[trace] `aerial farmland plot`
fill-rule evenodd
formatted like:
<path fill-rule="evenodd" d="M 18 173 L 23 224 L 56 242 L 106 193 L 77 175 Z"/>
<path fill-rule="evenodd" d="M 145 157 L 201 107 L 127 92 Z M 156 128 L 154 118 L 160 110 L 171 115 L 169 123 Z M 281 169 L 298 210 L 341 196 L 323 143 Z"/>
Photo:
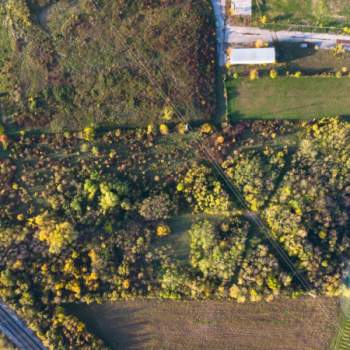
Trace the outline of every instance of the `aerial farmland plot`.
<path fill-rule="evenodd" d="M 72 311 L 87 323 L 87 325 L 105 339 L 112 349 L 130 348 L 137 349 L 182 349 L 187 350 L 214 349 L 220 350 L 233 349 L 265 350 L 276 349 L 292 350 L 297 349 L 304 350 L 317 349 L 328 350 L 335 330 L 319 310 L 316 300 L 309 299 L 278 301 L 270 303 L 252 304 L 237 304 L 225 301 L 208 301 L 190 302 L 132 301 L 121 303 L 75 307 Z M 335 320 L 337 316 L 337 305 L 334 299 L 323 300 L 331 319 Z"/>

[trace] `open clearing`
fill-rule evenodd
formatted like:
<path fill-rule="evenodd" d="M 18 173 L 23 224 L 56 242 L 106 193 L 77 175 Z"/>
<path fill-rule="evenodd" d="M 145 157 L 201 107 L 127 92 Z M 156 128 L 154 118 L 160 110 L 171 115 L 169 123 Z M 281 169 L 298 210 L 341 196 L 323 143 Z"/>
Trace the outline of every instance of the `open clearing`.
<path fill-rule="evenodd" d="M 328 298 L 317 299 L 306 298 L 298 300 L 279 300 L 271 303 L 249 304 L 239 304 L 227 301 L 184 301 L 180 302 L 170 301 L 141 301 L 119 302 L 112 304 L 81 306 L 72 306 L 71 311 L 76 314 L 95 332 L 109 343 L 113 349 L 197 349 L 294 350 L 322 350 L 328 349 L 334 335 L 337 316 L 337 300 Z M 329 317 L 327 322 L 321 308 L 326 311 Z"/>
<path fill-rule="evenodd" d="M 244 79 L 227 81 L 228 97 L 228 113 L 231 120 L 240 119 L 307 119 L 338 115 L 350 115 L 350 101 L 348 97 L 348 92 L 350 88 L 350 78 L 338 78 L 304 77 L 298 79 L 290 77 L 281 77 L 275 80 L 268 78 L 263 78 L 252 81 Z"/>
<path fill-rule="evenodd" d="M 56 132 L 81 129 L 92 124 L 114 126 L 144 126 L 151 122 L 158 123 L 171 120 L 174 115 L 170 102 L 176 106 L 186 120 L 208 120 L 215 112 L 215 34 L 209 1 L 164 1 L 160 3 L 144 1 L 53 1 L 49 7 L 30 6 L 26 9 L 30 16 L 31 30 L 21 32 L 21 45 L 16 44 L 15 36 L 10 26 L 4 26 L 6 30 L 0 29 L 0 66 L 7 73 L 0 76 L 0 93 L 3 93 L 2 108 L 3 115 L 14 115 L 14 121 L 19 127 L 48 129 Z M 20 100 L 14 101 L 10 92 L 17 88 Z M 7 23 L 6 12 L 0 15 L 1 22 Z"/>

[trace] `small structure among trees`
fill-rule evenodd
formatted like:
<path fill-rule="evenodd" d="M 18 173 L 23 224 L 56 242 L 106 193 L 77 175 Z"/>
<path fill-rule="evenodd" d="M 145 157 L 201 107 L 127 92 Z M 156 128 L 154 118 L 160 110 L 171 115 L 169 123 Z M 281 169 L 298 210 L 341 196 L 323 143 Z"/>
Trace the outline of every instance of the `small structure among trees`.
<path fill-rule="evenodd" d="M 230 3 L 230 15 L 233 16 L 252 16 L 252 0 L 231 0 Z"/>
<path fill-rule="evenodd" d="M 233 25 L 240 24 L 247 25 L 250 23 L 252 15 L 252 0 L 228 0 L 230 1 L 226 1 L 226 12 L 228 19 L 229 23 Z"/>

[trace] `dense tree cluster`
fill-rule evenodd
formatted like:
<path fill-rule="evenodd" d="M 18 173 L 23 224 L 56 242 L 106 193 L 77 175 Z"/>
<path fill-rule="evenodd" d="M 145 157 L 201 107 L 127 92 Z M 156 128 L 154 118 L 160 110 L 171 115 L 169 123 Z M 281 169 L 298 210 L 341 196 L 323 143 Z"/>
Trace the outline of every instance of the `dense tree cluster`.
<path fill-rule="evenodd" d="M 244 199 L 250 206 L 253 211 L 259 211 L 269 199 L 269 195 L 273 192 L 277 184 L 279 176 L 280 176 L 285 168 L 288 154 L 288 147 L 284 147 L 280 149 L 275 149 L 267 145 L 263 150 L 243 152 L 236 155 L 223 163 L 223 167 L 226 171 L 227 174 L 235 183 L 239 184 L 239 189 L 244 195 Z"/>
<path fill-rule="evenodd" d="M 306 134 L 293 158 L 290 171 L 286 174 L 281 182 L 279 189 L 273 197 L 264 215 L 275 236 L 282 243 L 289 255 L 297 257 L 299 267 L 306 271 L 308 277 L 316 287 L 331 295 L 337 291 L 341 282 L 341 273 L 343 254 L 349 251 L 349 238 L 347 234 L 349 229 L 349 209 L 350 181 L 349 177 L 350 131 L 349 124 L 336 118 L 305 124 Z"/>
<path fill-rule="evenodd" d="M 268 147 L 259 152 L 252 150 L 245 151 L 223 163 L 228 175 L 243 192 L 247 203 L 253 211 L 259 210 L 271 231 L 272 236 L 279 241 L 289 256 L 293 258 L 298 269 L 304 272 L 314 288 L 330 295 L 338 293 L 341 280 L 341 274 L 342 264 L 349 250 L 349 238 L 347 234 L 349 226 L 349 150 L 350 131 L 348 123 L 337 118 L 330 118 L 312 122 L 303 122 L 302 126 L 305 130 L 299 144 L 288 152 L 285 146 L 280 151 L 280 146 Z"/>
<path fill-rule="evenodd" d="M 161 276 L 174 266 L 168 247 L 154 246 L 155 242 L 170 234 L 168 220 L 178 209 L 175 178 L 167 177 L 160 183 L 159 170 L 169 162 L 168 155 L 163 153 L 164 139 L 146 134 L 145 130 L 108 132 L 97 135 L 94 129 L 85 129 L 81 132 L 52 135 L 20 134 L 11 138 L 8 148 L 1 158 L 1 181 L 0 197 L 4 207 L 1 212 L 0 229 L 0 253 L 2 257 L 0 271 L 0 297 L 22 315 L 50 349 L 74 349 L 86 346 L 96 349 L 102 348 L 102 344 L 94 338 L 78 320 L 59 306 L 74 302 L 99 302 L 141 296 L 161 296 Z M 125 153 L 126 149 L 133 151 L 133 160 Z M 148 143 L 157 142 L 147 154 Z"/>
<path fill-rule="evenodd" d="M 193 225 L 190 231 L 191 265 L 202 273 L 204 278 L 212 278 L 224 280 L 229 280 L 233 278 L 237 268 L 241 265 L 241 257 L 244 250 L 247 239 L 247 225 L 241 228 L 238 224 L 233 233 L 231 230 L 230 224 L 223 222 L 218 232 L 214 224 L 208 221 L 204 221 Z"/>
<path fill-rule="evenodd" d="M 202 164 L 194 164 L 187 172 L 183 178 L 181 178 L 177 186 L 177 191 L 182 192 L 186 200 L 193 208 L 194 212 L 203 212 L 211 213 L 227 212 L 231 207 L 231 205 L 228 194 L 224 190 L 219 180 L 215 178 L 215 174 L 212 169 Z"/>
<path fill-rule="evenodd" d="M 280 296 L 299 296 L 305 292 L 302 285 L 255 222 L 254 215 L 260 215 L 275 239 L 317 294 L 338 295 L 343 263 L 349 252 L 349 123 L 337 118 L 306 122 L 253 122 L 230 126 L 204 133 L 201 129 L 183 133 L 170 125 L 168 135 L 148 129 L 102 131 L 90 127 L 74 133 L 54 134 L 21 133 L 8 136 L 7 148 L 2 147 L 0 155 L 0 200 L 2 204 L 0 217 L 0 298 L 17 311 L 50 349 L 105 348 L 70 311 L 69 304 L 103 302 L 141 297 L 181 299 L 230 298 L 238 302 L 271 300 Z M 228 178 L 243 194 L 247 207 L 242 207 L 199 150 L 194 147 L 199 139 L 220 160 Z M 179 229 L 172 219 L 189 215 L 191 222 L 186 229 Z M 185 237 L 186 251 L 178 255 L 176 237 L 179 233 Z M 220 137 L 224 139 L 223 143 L 215 141 Z"/>

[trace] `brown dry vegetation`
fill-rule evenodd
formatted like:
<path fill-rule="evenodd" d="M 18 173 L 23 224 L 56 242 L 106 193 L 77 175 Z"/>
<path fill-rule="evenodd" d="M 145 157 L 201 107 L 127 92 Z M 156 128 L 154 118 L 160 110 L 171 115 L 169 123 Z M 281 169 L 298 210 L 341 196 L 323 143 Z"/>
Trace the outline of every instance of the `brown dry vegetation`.
<path fill-rule="evenodd" d="M 239 304 L 227 301 L 194 301 L 190 302 L 160 301 L 141 301 L 119 302 L 111 304 L 72 307 L 72 311 L 88 324 L 90 328 L 109 343 L 113 349 L 175 349 L 190 350 L 200 349 L 275 350 L 319 350 L 328 349 L 335 331 L 338 304 L 336 299 L 324 298 L 313 299 L 309 298 L 295 300 L 279 300 L 271 303 L 247 304 Z"/>
<path fill-rule="evenodd" d="M 0 91 L 3 95 L 1 114 L 14 116 L 14 122 L 20 127 L 40 127 L 57 131 L 69 129 L 80 129 L 89 124 L 101 124 L 137 126 L 171 119 L 173 103 L 187 120 L 209 119 L 214 112 L 215 106 L 214 82 L 215 78 L 215 29 L 209 2 L 172 0 L 166 1 L 104 1 L 80 0 L 75 2 L 65 1 L 52 2 L 50 7 L 25 6 L 16 12 L 3 4 L 0 8 L 0 20 L 8 25 L 0 33 Z M 10 52 L 6 56 L 1 53 L 5 48 Z M 23 25 L 23 17 L 28 25 Z"/>

